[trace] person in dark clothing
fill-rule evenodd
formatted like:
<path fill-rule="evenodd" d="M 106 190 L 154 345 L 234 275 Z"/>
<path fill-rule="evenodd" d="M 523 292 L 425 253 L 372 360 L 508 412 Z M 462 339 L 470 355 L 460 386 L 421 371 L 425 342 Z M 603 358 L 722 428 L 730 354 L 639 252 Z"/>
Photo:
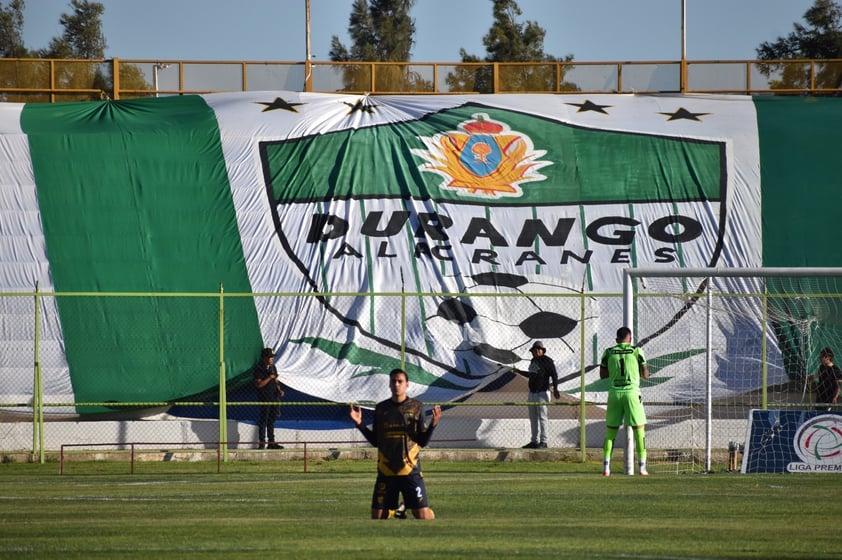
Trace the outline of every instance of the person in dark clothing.
<path fill-rule="evenodd" d="M 547 448 L 548 432 L 548 409 L 547 405 L 550 401 L 550 386 L 555 399 L 560 398 L 557 372 L 553 360 L 546 355 L 546 349 L 541 341 L 535 341 L 530 350 L 532 356 L 528 372 L 517 372 L 528 377 L 528 388 L 529 392 L 527 402 L 532 403 L 541 403 L 528 406 L 531 429 L 531 440 L 522 448 Z"/>
<path fill-rule="evenodd" d="M 369 443 L 378 448 L 378 472 L 372 498 L 371 519 L 385 519 L 394 516 L 398 506 L 399 493 L 403 495 L 405 507 L 412 510 L 414 517 L 418 519 L 434 519 L 435 515 L 429 505 L 420 462 L 420 449 L 429 443 L 431 436 L 441 417 L 441 406 L 432 407 L 432 417 L 429 427 L 425 425 L 425 412 L 423 403 L 406 395 L 409 383 L 407 374 L 401 368 L 390 371 L 389 382 L 392 397 L 375 405 L 373 425 L 370 429 L 362 423 L 362 409 L 352 404 L 350 408 L 350 418 Z"/>
<path fill-rule="evenodd" d="M 275 442 L 274 423 L 280 415 L 280 401 L 284 394 L 283 388 L 278 378 L 278 374 L 274 362 L 274 351 L 270 348 L 264 348 L 261 353 L 260 362 L 253 368 L 253 376 L 256 388 L 259 404 L 258 433 L 258 449 L 266 449 L 268 441 L 268 449 L 282 449 L 283 447 Z"/>
<path fill-rule="evenodd" d="M 816 383 L 816 396 L 815 401 L 817 410 L 830 410 L 832 405 L 837 403 L 840 393 L 840 383 L 842 383 L 842 370 L 833 362 L 834 354 L 831 348 L 825 347 L 820 352 L 820 365 L 818 371 L 814 374 L 808 376 L 809 381 Z"/>

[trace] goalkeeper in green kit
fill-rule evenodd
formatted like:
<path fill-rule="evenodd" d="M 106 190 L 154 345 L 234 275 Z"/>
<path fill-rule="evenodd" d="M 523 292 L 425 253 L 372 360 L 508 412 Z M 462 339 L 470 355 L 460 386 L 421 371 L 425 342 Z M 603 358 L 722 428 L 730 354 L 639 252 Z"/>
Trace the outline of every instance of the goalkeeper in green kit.
<path fill-rule="evenodd" d="M 604 351 L 600 364 L 600 379 L 610 379 L 609 384 L 606 417 L 606 431 L 603 448 L 604 458 L 603 476 L 610 476 L 610 462 L 615 438 L 621 424 L 625 419 L 625 426 L 632 426 L 638 459 L 640 476 L 648 475 L 646 464 L 645 431 L 646 417 L 640 393 L 640 378 L 649 379 L 649 374 L 645 357 L 641 348 L 631 345 L 631 331 L 627 326 L 617 330 L 616 345 Z"/>

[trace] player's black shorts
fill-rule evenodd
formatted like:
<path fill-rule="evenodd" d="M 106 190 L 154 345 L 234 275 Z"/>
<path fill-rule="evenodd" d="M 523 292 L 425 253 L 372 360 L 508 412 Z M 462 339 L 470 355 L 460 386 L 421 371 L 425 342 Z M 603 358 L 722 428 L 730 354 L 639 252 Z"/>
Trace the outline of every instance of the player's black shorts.
<path fill-rule="evenodd" d="M 392 510 L 397 509 L 399 502 L 399 494 L 403 495 L 403 499 L 407 510 L 428 507 L 427 497 L 423 477 L 420 471 L 414 471 L 407 476 L 385 476 L 379 472 L 376 480 L 372 500 L 372 509 L 383 509 Z"/>

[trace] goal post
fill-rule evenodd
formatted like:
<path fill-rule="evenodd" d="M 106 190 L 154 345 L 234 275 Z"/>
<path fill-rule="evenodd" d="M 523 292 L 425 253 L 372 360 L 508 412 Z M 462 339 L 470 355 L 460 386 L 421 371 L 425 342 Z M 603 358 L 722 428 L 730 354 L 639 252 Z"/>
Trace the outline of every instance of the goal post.
<path fill-rule="evenodd" d="M 647 446 L 650 465 L 656 469 L 663 463 L 670 469 L 694 468 L 697 462 L 708 472 L 716 454 L 733 447 L 744 435 L 750 409 L 780 408 L 784 409 L 813 408 L 814 390 L 807 376 L 817 370 L 819 350 L 827 345 L 842 353 L 842 268 L 626 268 L 623 279 L 623 321 L 634 332 L 634 343 L 644 348 L 650 370 L 650 380 L 642 383 L 641 389 L 647 412 Z M 632 433 L 627 426 L 624 464 L 627 475 L 634 472 L 634 449 Z"/>

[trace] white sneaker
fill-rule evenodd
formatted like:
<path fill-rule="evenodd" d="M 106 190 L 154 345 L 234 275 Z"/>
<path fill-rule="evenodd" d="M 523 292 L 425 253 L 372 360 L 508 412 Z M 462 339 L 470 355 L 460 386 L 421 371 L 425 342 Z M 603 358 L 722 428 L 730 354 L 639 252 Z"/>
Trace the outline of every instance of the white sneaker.
<path fill-rule="evenodd" d="M 642 476 L 648 476 L 649 472 L 645 469 L 647 468 L 643 468 L 639 470 L 639 475 Z"/>
<path fill-rule="evenodd" d="M 407 517 L 406 511 L 406 507 L 404 502 L 401 502 L 395 512 L 395 517 L 399 519 L 406 519 Z"/>
<path fill-rule="evenodd" d="M 606 477 L 610 476 L 610 470 L 604 470 L 602 474 L 602 476 Z"/>

